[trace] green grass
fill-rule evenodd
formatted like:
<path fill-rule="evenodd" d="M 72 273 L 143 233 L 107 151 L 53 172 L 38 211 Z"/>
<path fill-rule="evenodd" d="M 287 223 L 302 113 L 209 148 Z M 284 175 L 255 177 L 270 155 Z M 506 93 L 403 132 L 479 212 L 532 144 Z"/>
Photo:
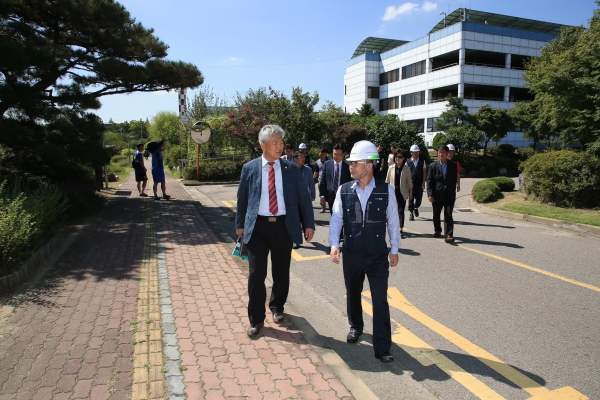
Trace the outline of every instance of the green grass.
<path fill-rule="evenodd" d="M 131 166 L 131 161 L 127 157 L 119 156 L 115 156 L 111 161 L 108 167 L 108 171 L 114 173 L 115 175 L 120 177 L 120 181 L 122 181 L 128 177 L 133 171 L 133 169 Z"/>
<path fill-rule="evenodd" d="M 488 204 L 486 205 L 502 210 L 523 214 L 549 218 L 596 226 L 600 226 L 600 211 L 596 210 L 568 209 L 538 203 L 531 201 L 525 202 L 509 202 L 500 205 Z"/>

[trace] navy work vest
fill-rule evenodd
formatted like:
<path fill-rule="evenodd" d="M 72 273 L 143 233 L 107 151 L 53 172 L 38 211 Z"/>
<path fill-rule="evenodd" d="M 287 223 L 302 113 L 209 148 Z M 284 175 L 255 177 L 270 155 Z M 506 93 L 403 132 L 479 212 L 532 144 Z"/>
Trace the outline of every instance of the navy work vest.
<path fill-rule="evenodd" d="M 383 252 L 387 254 L 387 245 L 385 237 L 386 232 L 387 210 L 389 197 L 388 184 L 379 180 L 375 180 L 375 186 L 367 202 L 365 211 L 366 217 L 363 221 L 363 214 L 359 198 L 352 187 L 355 181 L 348 182 L 342 185 L 340 194 L 343 210 L 344 242 L 344 251 L 352 253 L 368 253 L 370 254 Z"/>
<path fill-rule="evenodd" d="M 423 169 L 424 161 L 423 157 L 419 157 L 418 163 L 415 165 L 411 157 L 407 163 L 411 171 L 411 177 L 413 184 L 413 188 L 415 183 L 417 183 L 420 188 L 423 181 Z"/>

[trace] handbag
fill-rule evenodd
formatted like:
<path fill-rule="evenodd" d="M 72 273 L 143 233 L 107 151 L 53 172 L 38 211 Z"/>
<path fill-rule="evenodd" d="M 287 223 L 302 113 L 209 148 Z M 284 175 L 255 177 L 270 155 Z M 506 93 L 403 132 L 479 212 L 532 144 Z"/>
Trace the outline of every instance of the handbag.
<path fill-rule="evenodd" d="M 244 260 L 248 260 L 248 256 L 247 247 L 244 245 L 242 237 L 238 237 L 235 247 L 232 253 L 232 255 L 233 255 L 240 258 Z"/>

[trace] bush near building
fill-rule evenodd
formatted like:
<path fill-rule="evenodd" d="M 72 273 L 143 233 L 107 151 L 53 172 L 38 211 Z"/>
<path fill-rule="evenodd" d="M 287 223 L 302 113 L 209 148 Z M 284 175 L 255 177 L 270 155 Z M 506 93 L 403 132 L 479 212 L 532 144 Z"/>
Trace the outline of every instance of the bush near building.
<path fill-rule="evenodd" d="M 515 183 L 513 179 L 503 176 L 497 176 L 499 177 L 494 177 L 489 179 L 489 181 L 491 181 L 497 184 L 502 192 L 510 192 L 514 191 L 515 187 Z"/>
<path fill-rule="evenodd" d="M 500 188 L 496 182 L 489 180 L 483 180 L 478 182 L 473 186 L 471 194 L 474 201 L 478 203 L 487 203 L 495 201 L 499 199 L 501 192 Z"/>
<path fill-rule="evenodd" d="M 525 193 L 543 203 L 548 203 L 563 207 L 592 208 L 600 206 L 600 158 L 588 153 L 569 150 L 562 150 L 536 154 L 520 164 L 525 175 L 524 186 Z"/>

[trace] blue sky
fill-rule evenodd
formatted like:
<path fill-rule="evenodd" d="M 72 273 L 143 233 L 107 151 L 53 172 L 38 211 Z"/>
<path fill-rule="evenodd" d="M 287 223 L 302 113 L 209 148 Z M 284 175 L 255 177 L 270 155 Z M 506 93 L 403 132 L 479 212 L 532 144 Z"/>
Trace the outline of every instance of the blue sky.
<path fill-rule="evenodd" d="M 328 99 L 343 107 L 343 79 L 345 64 L 361 41 L 370 36 L 406 40 L 413 40 L 424 36 L 442 17 L 439 12 L 450 12 L 459 7 L 570 25 L 586 25 L 596 6 L 594 0 L 461 0 L 398 1 L 310 0 L 297 1 L 285 0 L 272 1 L 238 0 L 180 0 L 176 1 L 154 0 L 123 0 L 120 1 L 137 21 L 154 30 L 156 35 L 169 46 L 169 59 L 186 61 L 197 65 L 205 77 L 205 82 L 215 93 L 227 98 L 233 97 L 235 93 L 270 86 L 289 95 L 293 87 L 299 86 L 306 92 L 318 92 L 321 100 L 317 109 Z M 116 122 L 150 118 L 160 111 L 177 111 L 177 92 L 159 92 L 108 96 L 101 99 L 103 107 L 95 112 L 107 123 L 111 118 Z M 188 89 L 188 98 L 194 94 Z"/>

